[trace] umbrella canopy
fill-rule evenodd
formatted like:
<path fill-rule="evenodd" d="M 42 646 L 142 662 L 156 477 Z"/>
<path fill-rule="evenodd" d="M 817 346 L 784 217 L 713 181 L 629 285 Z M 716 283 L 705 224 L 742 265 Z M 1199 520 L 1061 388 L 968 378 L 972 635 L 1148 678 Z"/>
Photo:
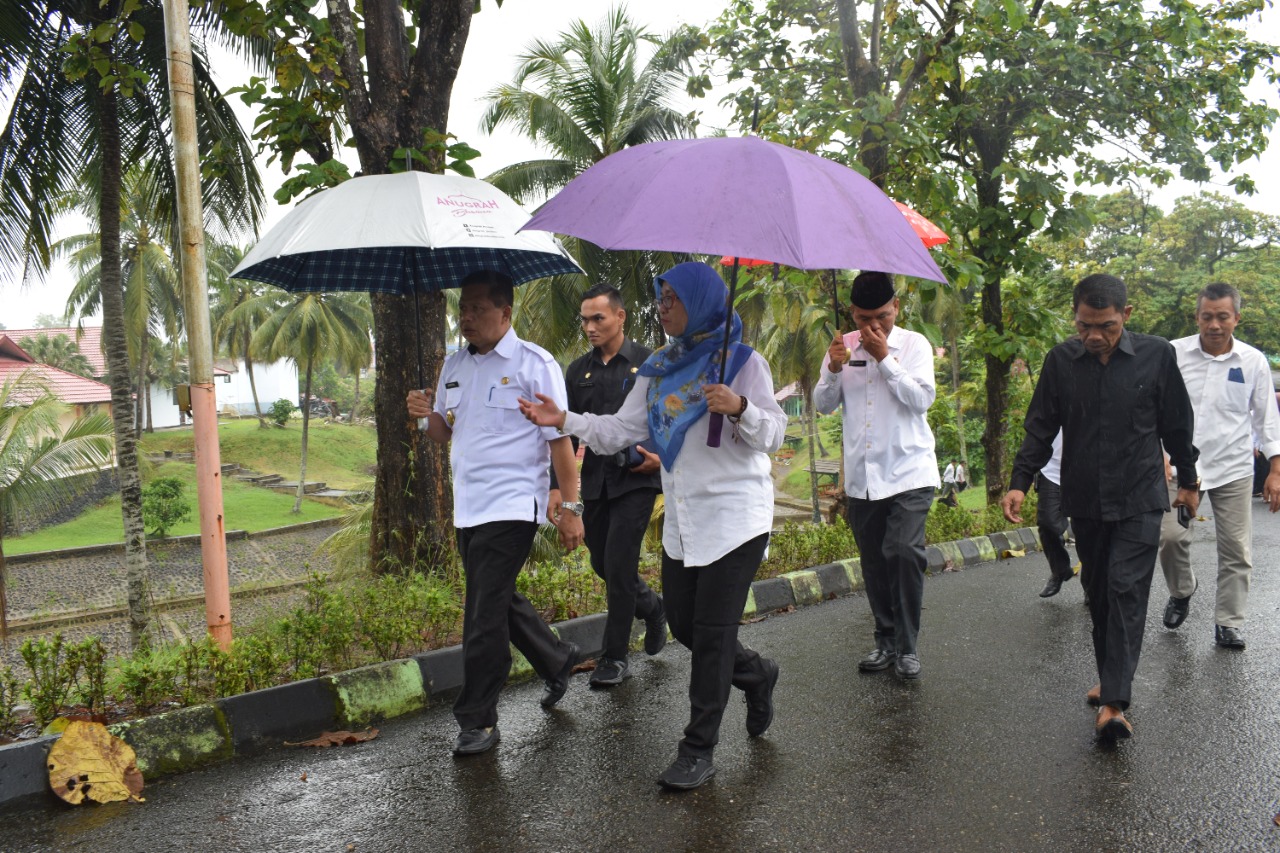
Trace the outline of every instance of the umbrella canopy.
<path fill-rule="evenodd" d="M 574 235 L 608 249 L 658 250 L 762 258 L 802 269 L 853 268 L 897 273 L 944 282 L 945 277 L 893 202 L 867 178 L 834 161 L 754 137 L 719 137 L 645 143 L 614 153 L 584 171 L 539 210 L 525 227 Z"/>
<path fill-rule="evenodd" d="M 551 233 L 520 230 L 530 217 L 515 201 L 485 181 L 453 174 L 439 175 L 413 171 L 397 174 L 356 177 L 299 203 L 255 245 L 233 272 L 231 276 L 265 282 L 292 292 L 346 291 L 414 294 L 454 287 L 470 272 L 492 269 L 509 275 L 516 284 L 558 274 L 581 273 L 581 269 Z"/>
<path fill-rule="evenodd" d="M 910 207 L 898 201 L 893 202 L 901 212 L 923 243 L 926 249 L 949 242 L 949 237 L 942 229 Z"/>

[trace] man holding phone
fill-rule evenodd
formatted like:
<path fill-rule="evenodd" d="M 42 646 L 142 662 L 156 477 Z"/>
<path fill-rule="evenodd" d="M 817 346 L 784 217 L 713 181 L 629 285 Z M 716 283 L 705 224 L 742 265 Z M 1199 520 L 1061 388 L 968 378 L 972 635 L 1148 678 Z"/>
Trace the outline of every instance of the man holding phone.
<path fill-rule="evenodd" d="M 1054 347 L 1045 358 L 1025 420 L 1026 436 L 1014 463 L 1009 490 L 1001 503 L 1005 518 L 1021 525 L 1020 509 L 1034 477 L 1051 458 L 1053 439 L 1061 429 L 1063 444 L 1061 472 L 1062 509 L 1073 525 L 1092 624 L 1092 636 L 1099 683 L 1086 692 L 1086 701 L 1099 707 L 1094 730 L 1103 742 L 1132 736 L 1133 728 L 1123 714 L 1130 704 L 1132 682 L 1140 654 L 1162 520 L 1171 505 L 1166 491 L 1162 445 L 1177 467 L 1178 490 L 1172 503 L 1194 513 L 1199 499 L 1191 404 L 1171 345 L 1161 338 L 1125 331 L 1124 324 L 1132 312 L 1124 283 L 1111 275 L 1095 274 L 1082 279 L 1073 290 L 1076 336 Z"/>
<path fill-rule="evenodd" d="M 1171 341 L 1195 414 L 1195 443 L 1202 453 L 1197 466 L 1202 480 L 1200 488 L 1212 503 L 1218 561 L 1214 639 L 1219 647 L 1242 650 L 1246 647 L 1243 634 L 1251 570 L 1253 452 L 1255 435 L 1262 455 L 1269 460 L 1269 472 L 1263 484 L 1263 496 L 1273 513 L 1280 509 L 1280 413 L 1272 402 L 1272 378 L 1266 358 L 1259 350 L 1233 337 L 1240 318 L 1241 296 L 1233 286 L 1212 282 L 1198 294 L 1196 318 L 1198 334 Z M 1190 513 L 1180 515 L 1177 525 L 1166 519 L 1161 532 L 1160 561 L 1170 594 L 1163 617 L 1165 627 L 1174 631 L 1184 622 L 1198 584 L 1190 562 Z"/>
<path fill-rule="evenodd" d="M 638 575 L 639 555 L 656 497 L 660 493 L 659 458 L 641 444 L 616 454 L 599 455 L 587 447 L 581 469 L 581 498 L 585 505 L 583 519 L 585 538 L 593 570 L 606 583 L 607 611 L 603 652 L 589 681 L 593 687 L 615 686 L 629 677 L 628 648 L 634 618 L 646 623 L 645 651 L 652 656 L 660 652 L 667 642 L 667 626 L 662 599 Z M 599 283 L 583 293 L 579 320 L 592 350 L 570 364 L 565 373 L 569 412 L 607 415 L 616 413 L 634 384 L 637 372 L 652 351 L 625 337 L 626 310 L 618 289 Z M 549 506 L 554 513 L 561 503 L 553 470 Z"/>

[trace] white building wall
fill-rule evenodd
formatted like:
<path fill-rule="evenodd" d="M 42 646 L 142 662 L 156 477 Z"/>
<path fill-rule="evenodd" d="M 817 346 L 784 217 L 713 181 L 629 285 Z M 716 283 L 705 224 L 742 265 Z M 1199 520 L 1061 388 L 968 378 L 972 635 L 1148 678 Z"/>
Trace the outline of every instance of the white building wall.
<path fill-rule="evenodd" d="M 291 361 L 282 360 L 268 364 L 254 363 L 253 367 L 259 402 L 264 414 L 277 399 L 286 398 L 297 407 L 300 396 L 297 367 Z M 242 360 L 237 360 L 235 373 L 215 375 L 215 393 L 218 410 L 222 412 L 231 409 L 243 415 L 254 415 L 254 406 L 252 388 Z M 179 413 L 172 388 L 153 384 L 150 389 L 152 410 L 152 423 L 155 428 L 177 426 L 180 422 Z"/>

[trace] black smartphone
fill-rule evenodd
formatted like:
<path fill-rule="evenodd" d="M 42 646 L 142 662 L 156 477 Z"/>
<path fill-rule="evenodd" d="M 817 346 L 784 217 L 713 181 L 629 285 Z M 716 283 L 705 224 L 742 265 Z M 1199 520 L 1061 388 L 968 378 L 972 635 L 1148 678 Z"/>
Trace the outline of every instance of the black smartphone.
<path fill-rule="evenodd" d="M 1186 505 L 1179 505 L 1177 508 L 1177 519 L 1179 524 L 1185 528 L 1189 528 L 1189 525 L 1192 518 L 1191 510 Z"/>

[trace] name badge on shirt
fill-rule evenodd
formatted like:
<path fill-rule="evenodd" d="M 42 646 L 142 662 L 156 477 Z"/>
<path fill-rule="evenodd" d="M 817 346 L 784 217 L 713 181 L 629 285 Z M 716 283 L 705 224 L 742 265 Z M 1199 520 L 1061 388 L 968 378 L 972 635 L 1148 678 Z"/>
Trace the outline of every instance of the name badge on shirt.
<path fill-rule="evenodd" d="M 446 382 L 445 387 L 447 389 L 453 389 L 459 387 L 459 382 L 456 381 Z"/>
<path fill-rule="evenodd" d="M 867 361 L 864 359 L 860 359 L 856 360 L 853 360 L 849 362 L 851 366 L 865 367 L 867 365 Z"/>

